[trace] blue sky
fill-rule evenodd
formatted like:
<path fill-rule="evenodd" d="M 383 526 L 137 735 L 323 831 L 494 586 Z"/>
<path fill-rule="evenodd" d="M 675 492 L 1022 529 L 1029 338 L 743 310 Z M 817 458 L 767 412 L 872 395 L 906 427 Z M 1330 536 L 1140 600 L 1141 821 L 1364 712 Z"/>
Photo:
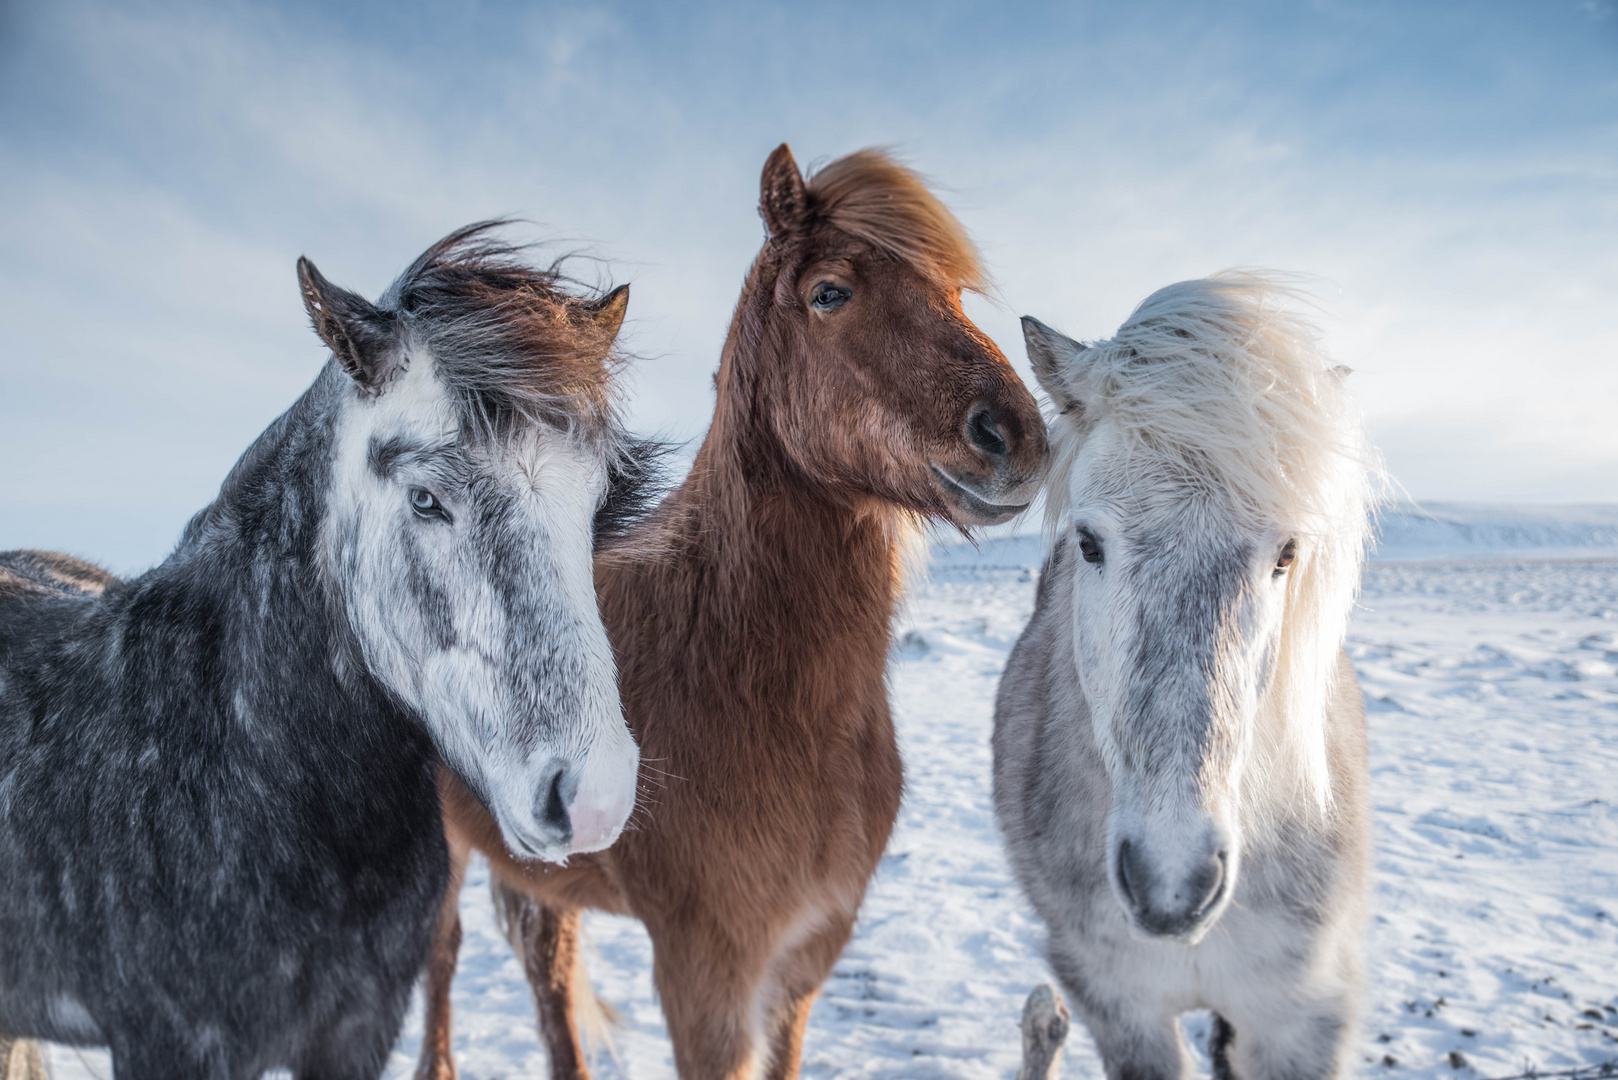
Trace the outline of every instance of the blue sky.
<path fill-rule="evenodd" d="M 0 0 L 0 457 L 0 546 L 63 547 L 127 570 L 158 560 L 253 436 L 310 382 L 324 357 L 300 310 L 292 263 L 306 253 L 332 278 L 375 295 L 428 242 L 473 218 L 516 213 L 538 223 L 531 235 L 597 256 L 587 271 L 631 284 L 632 414 L 638 426 L 686 439 L 701 434 L 711 407 L 710 376 L 741 278 L 762 237 L 754 208 L 759 165 L 781 140 L 807 165 L 869 144 L 889 146 L 934 180 L 983 247 L 999 292 L 970 310 L 1025 371 L 1016 316 L 1028 312 L 1081 338 L 1109 335 L 1137 301 L 1162 284 L 1238 265 L 1300 272 L 1322 301 L 1329 347 L 1347 365 L 1394 474 L 1416 498 L 1525 501 L 1618 500 L 1618 13 L 1611 0 L 1466 3 L 672 4 L 26 4 Z"/>

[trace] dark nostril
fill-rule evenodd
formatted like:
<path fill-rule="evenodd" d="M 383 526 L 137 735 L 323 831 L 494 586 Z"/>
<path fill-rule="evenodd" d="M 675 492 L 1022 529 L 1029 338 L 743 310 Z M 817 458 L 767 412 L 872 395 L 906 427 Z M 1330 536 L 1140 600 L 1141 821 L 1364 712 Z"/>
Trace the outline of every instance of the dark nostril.
<path fill-rule="evenodd" d="M 1188 895 L 1196 901 L 1190 906 L 1193 914 L 1199 917 L 1215 904 L 1222 895 L 1226 871 L 1227 853 L 1221 849 L 1206 864 L 1193 875 L 1187 885 Z"/>
<path fill-rule="evenodd" d="M 571 824 L 567 806 L 568 800 L 565 790 L 568 769 L 563 768 L 557 770 L 548 788 L 541 820 L 547 826 L 564 835 L 571 834 Z"/>
<path fill-rule="evenodd" d="M 995 457 L 1002 457 L 1008 454 L 1009 448 L 1000 428 L 992 418 L 988 409 L 979 407 L 968 418 L 966 432 L 969 441 L 984 454 Z"/>
<path fill-rule="evenodd" d="M 1119 845 L 1118 858 L 1118 874 L 1120 886 L 1126 901 L 1133 907 L 1139 907 L 1138 897 L 1142 896 L 1141 888 L 1144 884 L 1141 866 L 1138 861 L 1138 855 L 1128 840 L 1122 840 Z"/>

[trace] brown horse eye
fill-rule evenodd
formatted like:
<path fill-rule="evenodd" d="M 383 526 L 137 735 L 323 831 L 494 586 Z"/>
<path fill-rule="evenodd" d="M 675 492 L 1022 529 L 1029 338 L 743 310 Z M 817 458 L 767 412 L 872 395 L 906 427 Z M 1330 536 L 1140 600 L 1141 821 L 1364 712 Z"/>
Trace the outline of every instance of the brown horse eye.
<path fill-rule="evenodd" d="M 820 310 L 831 310 L 839 307 L 851 297 L 851 291 L 830 282 L 822 282 L 815 287 L 812 302 L 815 307 Z"/>
<path fill-rule="evenodd" d="M 1281 574 L 1295 562 L 1297 549 L 1297 544 L 1295 540 L 1289 540 L 1283 547 L 1277 559 L 1275 573 L 1277 577 Z"/>

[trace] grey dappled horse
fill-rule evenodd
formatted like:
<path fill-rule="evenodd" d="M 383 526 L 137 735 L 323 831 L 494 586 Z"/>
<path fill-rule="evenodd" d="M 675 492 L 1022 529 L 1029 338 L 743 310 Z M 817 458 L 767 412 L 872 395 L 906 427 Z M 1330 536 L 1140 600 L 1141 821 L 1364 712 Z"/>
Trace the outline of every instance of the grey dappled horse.
<path fill-rule="evenodd" d="M 626 294 L 584 300 L 489 236 L 489 223 L 457 232 L 422 255 L 374 306 L 298 264 L 306 308 L 333 357 L 307 392 L 251 446 L 163 564 L 126 581 L 67 556 L 25 551 L 0 555 L 0 1035 L 109 1046 L 117 1078 L 248 1077 L 285 1065 L 301 1078 L 379 1076 L 423 961 L 447 876 L 434 766 L 442 758 L 490 810 L 512 850 L 548 860 L 610 844 L 632 808 L 639 754 L 621 716 L 613 661 L 592 590 L 592 533 L 612 520 L 640 467 L 614 416 L 610 360 Z"/>
<path fill-rule="evenodd" d="M 1362 700 L 1342 645 L 1363 562 L 1374 468 L 1341 376 L 1321 360 L 1308 326 L 1284 310 L 1285 292 L 1254 276 L 1228 275 L 1170 286 L 1147 298 L 1112 340 L 1083 346 L 1028 318 L 1023 321 L 1032 365 L 1055 405 L 1047 525 L 1054 542 L 1040 582 L 1035 613 L 1012 654 L 998 691 L 994 740 L 995 802 L 1015 871 L 1049 929 L 1048 958 L 1097 1045 L 1112 1080 L 1170 1080 L 1190 1072 L 1177 1014 L 1200 1007 L 1215 1010 L 1215 1072 L 1251 1080 L 1301 1080 L 1342 1075 L 1356 1011 L 1370 856 L 1365 728 Z"/>

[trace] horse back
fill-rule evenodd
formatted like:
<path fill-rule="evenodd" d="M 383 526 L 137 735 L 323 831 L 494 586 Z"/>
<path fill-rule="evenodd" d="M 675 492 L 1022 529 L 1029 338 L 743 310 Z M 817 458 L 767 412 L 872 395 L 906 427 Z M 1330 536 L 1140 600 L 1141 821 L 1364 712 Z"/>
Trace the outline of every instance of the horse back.
<path fill-rule="evenodd" d="M 28 595 L 64 598 L 88 598 L 99 596 L 105 588 L 117 582 L 117 578 L 98 566 L 65 554 L 32 550 L 0 551 L 0 604 L 19 596 Z"/>

